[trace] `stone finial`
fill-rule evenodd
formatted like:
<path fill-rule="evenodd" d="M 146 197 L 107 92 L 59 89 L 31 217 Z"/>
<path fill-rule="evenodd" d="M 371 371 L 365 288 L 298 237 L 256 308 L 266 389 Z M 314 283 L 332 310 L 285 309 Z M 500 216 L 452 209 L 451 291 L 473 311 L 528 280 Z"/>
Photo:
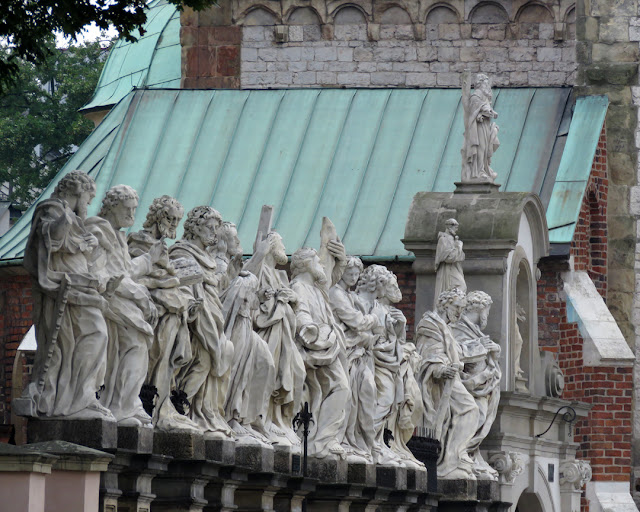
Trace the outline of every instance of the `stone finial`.
<path fill-rule="evenodd" d="M 575 490 L 580 490 L 585 484 L 591 480 L 592 476 L 592 470 L 589 462 L 582 460 L 570 460 L 562 462 L 559 468 L 560 476 L 560 484 L 563 485 L 568 484 L 572 485 Z"/>
<path fill-rule="evenodd" d="M 462 157 L 462 183 L 494 183 L 497 174 L 491 168 L 491 158 L 499 146 L 498 133 L 498 126 L 491 121 L 499 116 L 492 108 L 492 93 L 490 80 L 486 74 L 476 74 L 473 93 L 471 91 L 471 75 L 466 71 L 462 78 L 462 101 L 464 112 L 464 143 L 461 151 Z"/>
<path fill-rule="evenodd" d="M 489 459 L 489 464 L 498 472 L 504 483 L 513 483 L 518 475 L 522 473 L 524 469 L 524 460 L 519 452 L 499 452 L 491 455 Z"/>

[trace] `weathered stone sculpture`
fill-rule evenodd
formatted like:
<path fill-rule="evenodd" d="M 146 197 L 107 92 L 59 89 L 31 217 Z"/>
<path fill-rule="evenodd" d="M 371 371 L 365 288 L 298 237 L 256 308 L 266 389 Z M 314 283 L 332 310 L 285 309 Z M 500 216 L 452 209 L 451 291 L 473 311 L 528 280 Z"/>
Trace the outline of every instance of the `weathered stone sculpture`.
<path fill-rule="evenodd" d="M 462 291 L 466 291 L 466 284 L 461 263 L 465 259 L 465 255 L 463 251 L 463 243 L 456 234 L 458 229 L 458 222 L 454 219 L 448 219 L 446 222 L 446 228 L 444 232 L 439 232 L 435 258 L 436 278 L 434 303 L 436 303 L 440 294 L 453 288 L 457 288 Z"/>
<path fill-rule="evenodd" d="M 229 385 L 224 407 L 227 421 L 237 436 L 237 442 L 251 444 L 261 443 L 271 446 L 267 437 L 265 424 L 269 406 L 269 400 L 275 387 L 275 365 L 267 343 L 253 331 L 253 315 L 259 305 L 258 296 L 258 280 L 256 276 L 243 270 L 222 295 L 226 337 L 234 344 L 234 353 Z"/>
<path fill-rule="evenodd" d="M 462 183 L 479 183 L 486 182 L 493 183 L 497 175 L 491 168 L 491 158 L 499 146 L 498 133 L 498 127 L 491 121 L 499 116 L 492 108 L 492 96 L 491 85 L 487 76 L 483 74 L 477 74 L 474 86 L 474 91 L 470 94 L 470 74 L 464 73 L 462 81 L 462 101 L 464 112 L 464 142 L 462 150 Z"/>
<path fill-rule="evenodd" d="M 189 416 L 210 438 L 225 438 L 233 436 L 232 431 L 224 418 L 224 404 L 228 386 L 230 369 L 233 361 L 233 344 L 225 337 L 222 307 L 217 290 L 219 281 L 215 261 L 206 250 L 216 242 L 216 232 L 222 221 L 220 214 L 214 209 L 208 206 L 199 206 L 189 212 L 185 221 L 183 238 L 175 243 L 170 249 L 169 254 L 172 261 L 184 259 L 201 268 L 203 281 L 180 288 L 193 304 L 188 313 L 189 331 L 191 336 L 192 358 L 189 364 L 180 370 L 177 380 L 177 388 L 184 392 L 190 404 Z"/>
<path fill-rule="evenodd" d="M 171 400 L 171 390 L 176 391 L 175 380 L 176 372 L 191 361 L 192 355 L 187 319 L 188 312 L 200 303 L 180 291 L 181 282 L 174 267 L 169 260 L 166 246 L 163 241 L 164 254 L 151 268 L 146 275 L 137 277 L 137 281 L 148 288 L 158 311 L 158 320 L 152 345 L 149 352 L 149 365 L 146 382 L 155 387 L 158 395 L 153 413 L 153 423 L 155 428 L 164 431 L 186 430 L 199 432 L 200 428 L 188 418 L 177 411 Z M 133 258 L 146 254 L 161 240 L 175 238 L 177 227 L 184 214 L 183 206 L 175 199 L 165 195 L 155 199 L 151 204 L 141 231 L 130 234 L 128 238 L 129 252 Z"/>
<path fill-rule="evenodd" d="M 460 374 L 463 368 L 459 355 L 458 345 L 449 326 L 458 321 L 466 305 L 465 293 L 455 288 L 441 294 L 438 299 L 435 311 L 425 313 L 416 329 L 416 345 L 423 361 L 416 376 L 421 388 L 425 413 L 422 425 L 433 430 L 435 438 L 441 440 L 442 448 L 438 463 L 438 477 L 445 479 L 475 479 L 474 468 L 475 462 L 469 455 L 469 446 L 477 431 L 479 414 L 478 407 L 473 397 L 463 384 Z"/>
<path fill-rule="evenodd" d="M 385 429 L 391 431 L 389 421 L 395 414 L 401 402 L 402 392 L 402 383 L 400 379 L 400 363 L 402 359 L 401 347 L 398 342 L 399 336 L 405 337 L 404 330 L 406 323 L 403 313 L 396 309 L 392 310 L 382 303 L 388 292 L 396 296 L 391 300 L 401 300 L 401 294 L 399 290 L 387 289 L 387 283 L 396 277 L 381 265 L 370 265 L 363 273 L 359 281 L 357 291 L 365 307 L 365 311 L 376 317 L 381 328 L 381 335 L 377 337 L 372 349 L 374 365 L 374 377 L 376 389 L 376 396 L 374 414 L 375 444 L 374 450 L 376 463 L 384 465 L 401 465 L 400 456 L 392 451 L 385 443 L 384 437 Z"/>
<path fill-rule="evenodd" d="M 232 280 L 236 278 L 242 269 L 242 262 L 243 250 L 238 235 L 236 226 L 233 222 L 223 221 L 218 231 L 217 243 L 212 247 L 210 252 L 214 255 L 217 266 L 217 272 L 219 275 L 219 292 L 222 293 L 228 288 Z"/>
<path fill-rule="evenodd" d="M 98 240 L 91 267 L 92 272 L 106 278 L 122 275 L 123 279 L 108 300 L 108 308 L 105 313 L 109 339 L 107 353 L 107 364 L 104 388 L 100 396 L 101 403 L 110 409 L 120 425 L 127 426 L 151 425 L 151 418 L 144 410 L 139 394 L 147 374 L 149 357 L 148 352 L 153 340 L 155 326 L 157 322 L 157 311 L 146 287 L 133 281 L 135 277 L 148 274 L 154 264 L 162 255 L 165 248 L 162 242 L 158 241 L 152 246 L 150 252 L 134 259 L 130 258 L 123 228 L 129 227 L 133 224 L 138 203 L 138 194 L 128 185 L 117 185 L 108 190 L 103 200 L 99 216 L 87 219 L 85 223 L 87 228 Z"/>
<path fill-rule="evenodd" d="M 364 313 L 364 307 L 356 293 L 349 290 L 357 283 L 364 266 L 359 258 L 351 256 L 347 260 L 347 266 L 339 282 L 330 288 L 329 295 L 330 302 L 335 317 L 344 332 L 348 367 L 349 381 L 351 391 L 344 444 L 348 460 L 372 462 L 375 443 L 374 406 L 376 399 L 376 389 L 373 368 L 372 349 L 376 339 L 382 331 L 376 316 Z"/>
<path fill-rule="evenodd" d="M 315 422 L 310 429 L 309 438 L 309 454 L 318 458 L 333 457 L 345 457 L 345 452 L 341 445 L 346 429 L 346 410 L 350 392 L 343 349 L 344 343 L 343 334 L 333 315 L 328 299 L 329 286 L 333 284 L 327 276 L 340 274 L 339 269 L 344 267 L 346 258 L 343 245 L 337 239 L 327 242 L 326 251 L 333 256 L 335 265 L 334 272 L 322 265 L 319 254 L 313 249 L 303 248 L 298 250 L 292 255 L 291 266 L 292 281 L 291 287 L 298 299 L 295 306 L 297 326 L 296 337 L 306 368 L 306 383 L 307 398 Z"/>
<path fill-rule="evenodd" d="M 498 474 L 483 458 L 479 450 L 480 444 L 488 434 L 496 416 L 500 395 L 500 386 L 501 372 L 498 359 L 501 351 L 500 347 L 481 331 L 486 327 L 489 312 L 492 304 L 491 296 L 481 291 L 472 291 L 467 296 L 467 304 L 464 313 L 458 322 L 451 325 L 451 329 L 460 348 L 460 359 L 464 366 L 461 376 L 461 381 L 474 398 L 479 410 L 477 430 L 469 445 L 469 454 L 475 462 L 474 471 L 477 477 L 481 479 L 498 479 Z"/>
<path fill-rule="evenodd" d="M 253 273 L 258 278 L 260 306 L 254 317 L 254 324 L 257 334 L 267 342 L 276 367 L 275 388 L 269 402 L 270 439 L 277 444 L 291 446 L 294 451 L 299 451 L 300 441 L 292 427 L 292 421 L 301 406 L 305 374 L 304 363 L 295 342 L 296 330 L 296 316 L 293 309 L 297 300 L 296 295 L 288 285 L 288 280 L 285 272 L 276 269 L 276 265 L 285 265 L 288 261 L 282 239 L 278 233 L 271 231 L 257 243 L 252 258 L 245 263 L 244 269 Z"/>
<path fill-rule="evenodd" d="M 95 195 L 95 183 L 88 175 L 80 171 L 73 171 L 61 178 L 50 198 L 39 203 L 34 213 L 23 264 L 34 280 L 34 321 L 38 343 L 33 371 L 33 380 L 25 390 L 23 398 L 15 401 L 14 408 L 16 414 L 52 418 L 116 420 L 110 411 L 99 403 L 96 393 L 103 384 L 106 369 L 107 329 L 103 314 L 108 304 L 102 295 L 106 290 L 109 294 L 119 283 L 119 277 L 106 282 L 92 274 L 89 265 L 93 250 L 97 247 L 98 241 L 84 226 L 88 206 Z"/>
<path fill-rule="evenodd" d="M 516 322 L 515 328 L 514 351 L 515 385 L 515 390 L 524 393 L 528 392 L 527 383 L 527 379 L 521 366 L 521 355 L 524 342 L 520 330 L 520 324 L 526 321 L 526 314 L 524 309 L 516 302 L 515 320 Z"/>

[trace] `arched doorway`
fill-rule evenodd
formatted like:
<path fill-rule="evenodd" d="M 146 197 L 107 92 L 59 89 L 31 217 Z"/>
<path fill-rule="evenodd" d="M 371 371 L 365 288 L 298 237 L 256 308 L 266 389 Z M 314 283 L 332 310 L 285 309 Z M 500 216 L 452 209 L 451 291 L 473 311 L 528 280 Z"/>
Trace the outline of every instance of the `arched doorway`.
<path fill-rule="evenodd" d="M 515 512 L 545 512 L 545 511 L 540 500 L 536 494 L 532 492 L 524 492 L 520 497 L 516 507 Z"/>

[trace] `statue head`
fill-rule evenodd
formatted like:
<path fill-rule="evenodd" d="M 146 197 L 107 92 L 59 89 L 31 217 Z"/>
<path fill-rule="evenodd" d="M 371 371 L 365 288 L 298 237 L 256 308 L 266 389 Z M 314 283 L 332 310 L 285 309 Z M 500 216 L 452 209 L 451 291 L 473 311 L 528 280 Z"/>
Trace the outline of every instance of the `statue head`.
<path fill-rule="evenodd" d="M 474 89 L 482 92 L 490 97 L 492 95 L 491 88 L 491 83 L 488 76 L 482 73 L 476 74 L 476 79 L 474 85 Z"/>
<path fill-rule="evenodd" d="M 347 259 L 346 267 L 340 280 L 345 284 L 347 289 L 351 288 L 357 283 L 360 276 L 363 271 L 363 264 L 359 257 L 352 256 L 348 256 Z"/>
<path fill-rule="evenodd" d="M 131 227 L 135 220 L 135 212 L 138 205 L 138 194 L 134 189 L 127 185 L 117 185 L 110 188 L 106 193 L 102 201 L 102 205 L 98 215 L 108 220 L 115 230 Z"/>
<path fill-rule="evenodd" d="M 222 218 L 219 212 L 210 206 L 199 206 L 192 209 L 187 215 L 184 225 L 184 232 L 183 239 L 201 244 L 205 249 L 217 243 L 217 232 L 222 222 Z"/>
<path fill-rule="evenodd" d="M 309 273 L 316 284 L 322 285 L 326 284 L 327 278 L 323 267 L 317 252 L 311 248 L 300 248 L 292 255 L 291 262 L 291 271 L 292 279 L 299 275 L 306 273 Z"/>
<path fill-rule="evenodd" d="M 95 196 L 96 190 L 96 186 L 94 181 L 89 175 L 82 171 L 78 170 L 74 170 L 63 176 L 57 184 L 52 194 L 52 197 L 66 201 L 68 205 L 81 219 L 86 219 L 88 206 Z"/>
<path fill-rule="evenodd" d="M 457 322 L 464 311 L 466 304 L 466 297 L 463 291 L 456 287 L 456 288 L 442 292 L 438 297 L 436 307 L 438 314 L 449 324 Z"/>
<path fill-rule="evenodd" d="M 399 287 L 397 277 L 394 273 L 387 269 L 387 278 L 385 282 L 384 282 L 382 298 L 386 299 L 387 302 L 391 304 L 400 302 L 402 299 L 402 293 Z"/>
<path fill-rule="evenodd" d="M 493 302 L 491 297 L 486 293 L 482 291 L 472 291 L 467 294 L 466 301 L 465 313 L 467 317 L 482 329 L 486 327 L 491 306 Z"/>
<path fill-rule="evenodd" d="M 221 253 L 225 253 L 227 256 L 232 257 L 243 254 L 243 250 L 238 235 L 236 226 L 233 222 L 225 221 L 220 225 L 220 229 L 217 231 L 218 239 L 216 249 Z"/>
<path fill-rule="evenodd" d="M 167 195 L 164 195 L 158 198 L 155 198 L 149 208 L 143 227 L 145 229 L 157 229 L 159 237 L 165 237 L 173 240 L 176 236 L 177 227 L 184 214 L 184 208 L 177 200 Z"/>
<path fill-rule="evenodd" d="M 389 273 L 386 267 L 376 264 L 374 264 L 367 267 L 362 273 L 357 284 L 356 292 L 360 294 L 365 293 L 372 294 L 377 299 L 384 296 L 387 283 L 390 277 Z"/>
<path fill-rule="evenodd" d="M 458 230 L 459 224 L 456 219 L 452 218 L 451 218 L 445 221 L 445 223 L 446 231 L 453 235 L 456 235 Z"/>

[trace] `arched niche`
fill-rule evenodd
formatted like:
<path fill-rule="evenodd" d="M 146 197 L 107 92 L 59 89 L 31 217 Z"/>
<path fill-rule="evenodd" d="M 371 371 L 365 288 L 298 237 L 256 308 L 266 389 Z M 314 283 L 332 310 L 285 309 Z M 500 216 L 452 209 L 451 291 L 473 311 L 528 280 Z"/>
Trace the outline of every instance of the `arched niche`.
<path fill-rule="evenodd" d="M 352 5 L 348 5 L 343 7 L 342 7 L 335 13 L 334 18 L 334 23 L 337 25 L 359 25 L 366 24 L 366 16 L 359 8 Z"/>
<path fill-rule="evenodd" d="M 289 25 L 319 25 L 321 22 L 320 18 L 316 12 L 312 9 L 308 7 L 300 7 L 293 10 L 289 16 L 288 21 Z"/>
<path fill-rule="evenodd" d="M 492 2 L 484 2 L 477 5 L 471 12 L 469 18 L 470 23 L 481 24 L 499 24 L 508 23 L 508 15 L 505 9 L 499 4 Z"/>
<path fill-rule="evenodd" d="M 518 13 L 516 19 L 520 23 L 553 23 L 554 21 L 553 13 L 544 5 L 536 3 L 528 3 L 521 8 Z"/>
<path fill-rule="evenodd" d="M 539 463 L 535 463 L 535 467 L 528 469 L 531 473 L 529 481 L 530 485 L 522 491 L 517 500 L 515 510 L 519 512 L 561 512 L 557 503 L 557 497 L 555 499 L 545 471 Z"/>
<path fill-rule="evenodd" d="M 441 24 L 453 24 L 459 22 L 459 17 L 456 11 L 452 7 L 443 5 L 437 5 L 428 12 L 426 19 L 426 24 L 430 24 L 434 25 Z"/>
<path fill-rule="evenodd" d="M 242 21 L 242 25 L 249 26 L 269 26 L 277 24 L 277 17 L 273 13 L 262 7 L 257 7 L 248 12 Z"/>
<path fill-rule="evenodd" d="M 398 6 L 393 6 L 388 9 L 384 11 L 380 17 L 380 21 L 381 25 L 411 25 L 411 18 L 406 10 Z"/>
<path fill-rule="evenodd" d="M 509 367 L 508 376 L 507 389 L 527 393 L 533 389 L 534 352 L 537 348 L 537 343 L 534 342 L 537 331 L 537 307 L 537 286 L 531 270 L 531 264 L 527 255 L 527 251 L 521 246 L 517 246 L 512 259 L 509 289 L 510 300 L 508 308 L 509 322 L 508 350 L 506 356 L 505 367 Z"/>
<path fill-rule="evenodd" d="M 576 16 L 575 5 L 572 5 L 567 11 L 564 18 L 565 24 L 565 39 L 570 40 L 576 40 Z"/>

